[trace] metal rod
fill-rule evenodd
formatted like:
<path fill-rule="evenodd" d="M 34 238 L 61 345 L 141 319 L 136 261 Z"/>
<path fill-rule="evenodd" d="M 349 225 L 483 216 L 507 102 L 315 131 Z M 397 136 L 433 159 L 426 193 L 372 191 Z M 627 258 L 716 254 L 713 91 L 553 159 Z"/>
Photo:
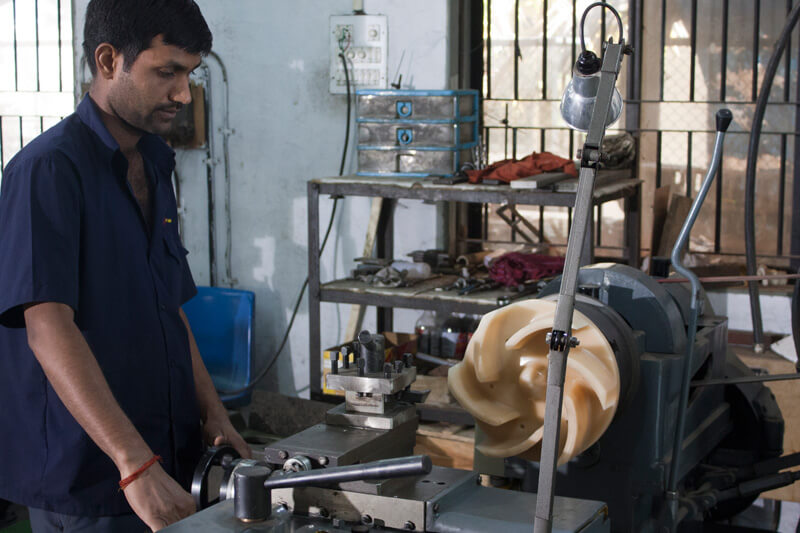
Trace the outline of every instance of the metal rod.
<path fill-rule="evenodd" d="M 784 226 L 785 204 L 786 172 L 787 142 L 787 135 L 782 133 L 780 146 L 779 181 L 778 216 L 777 225 L 777 245 L 776 249 L 779 256 L 783 254 L 783 240 Z"/>
<path fill-rule="evenodd" d="M 723 190 L 723 165 L 720 163 L 716 179 L 715 219 L 714 226 L 714 252 L 718 254 L 721 250 L 721 228 L 722 212 Z M 723 147 L 723 157 L 724 155 L 724 145 Z"/>
<path fill-rule="evenodd" d="M 62 32 L 61 9 L 61 0 L 57 0 L 57 43 L 58 57 L 59 79 L 59 91 L 63 91 L 63 69 L 62 46 Z"/>
<path fill-rule="evenodd" d="M 660 57 L 661 61 L 660 76 L 660 100 L 664 100 L 665 71 L 666 29 L 667 7 L 667 0 L 662 0 L 661 5 L 661 40 Z"/>
<path fill-rule="evenodd" d="M 778 381 L 795 380 L 800 379 L 800 373 L 790 373 L 786 374 L 780 374 L 761 376 L 752 376 L 733 378 L 725 378 L 713 379 L 694 381 L 689 384 L 691 388 L 699 387 L 717 385 L 726 385 L 750 383 L 756 383 Z"/>
<path fill-rule="evenodd" d="M 17 19 L 16 0 L 12 0 L 12 7 L 13 29 L 13 46 L 14 62 L 15 84 L 14 82 L 15 91 L 19 91 L 19 79 L 18 56 L 17 24 Z"/>
<path fill-rule="evenodd" d="M 728 47 L 728 36 L 729 14 L 729 0 L 723 0 L 722 24 L 721 63 L 720 99 L 723 103 L 726 99 L 727 71 Z"/>
<path fill-rule="evenodd" d="M 677 416 L 667 488 L 673 531 L 678 521 L 678 496 L 676 492 L 680 473 L 681 453 L 685 430 L 685 423 L 693 356 L 693 350 L 696 336 L 699 311 L 697 303 L 701 287 L 698 277 L 682 263 L 682 253 L 688 242 L 691 230 L 698 216 L 721 161 L 721 150 L 726 130 L 732 118 L 730 110 L 722 110 L 717 113 L 717 132 L 711 165 L 679 234 L 671 254 L 671 261 L 675 270 L 689 280 L 691 284 L 690 314 L 687 335 L 686 353 L 683 362 L 683 371 Z"/>
<path fill-rule="evenodd" d="M 759 60 L 760 28 L 760 0 L 754 0 L 754 14 L 753 21 L 754 25 L 753 32 L 753 49 L 752 72 L 753 74 L 751 87 L 752 101 L 756 101 L 758 94 L 758 64 Z"/>
<path fill-rule="evenodd" d="M 534 527 L 534 533 L 549 533 L 552 529 L 553 505 L 564 382 L 568 355 L 570 347 L 575 295 L 580 262 L 586 236 L 592 214 L 592 199 L 596 175 L 596 166 L 592 163 L 593 151 L 598 158 L 605 131 L 605 127 L 617 78 L 621 65 L 624 43 L 621 39 L 620 43 L 608 42 L 604 53 L 597 95 L 584 147 L 576 197 L 573 223 L 569 235 L 563 275 L 556 307 L 554 324 L 549 336 L 550 351 L 549 355 L 546 400 L 538 490 Z"/>
<path fill-rule="evenodd" d="M 661 187 L 662 179 L 662 146 L 663 142 L 662 135 L 663 135 L 662 131 L 658 131 L 656 135 L 656 140 L 657 144 L 656 149 L 656 187 L 657 189 Z"/>
<path fill-rule="evenodd" d="M 36 89 L 37 92 L 41 90 L 40 77 L 40 52 L 39 29 L 39 0 L 34 0 L 34 17 L 35 39 L 35 57 Z"/>
<path fill-rule="evenodd" d="M 547 100 L 547 68 L 548 46 L 548 39 L 547 35 L 548 27 L 548 0 L 543 0 L 543 29 L 542 33 L 543 37 L 542 46 L 542 100 Z"/>
<path fill-rule="evenodd" d="M 310 471 L 290 472 L 264 481 L 264 487 L 269 490 L 280 488 L 313 485 L 322 485 L 370 479 L 385 479 L 410 476 L 427 475 L 432 469 L 432 463 L 430 457 L 423 455 L 382 460 L 356 465 L 308 470 Z"/>
<path fill-rule="evenodd" d="M 492 73 L 492 48 L 491 31 L 492 27 L 491 16 L 491 11 L 492 1 L 490 0 L 486 2 L 486 78 L 486 99 L 491 99 L 491 93 L 492 85 L 491 87 Z"/>
<path fill-rule="evenodd" d="M 686 185 L 686 194 L 687 198 L 693 198 L 692 189 L 693 189 L 692 182 L 692 166 L 693 144 L 693 132 L 689 131 L 687 134 L 687 142 Z"/>
<path fill-rule="evenodd" d="M 777 41 L 765 71 L 761 89 L 755 107 L 748 146 L 748 151 L 745 175 L 745 189 L 744 193 L 745 205 L 744 229 L 747 271 L 748 275 L 754 275 L 756 271 L 755 248 L 755 193 L 756 169 L 762 125 L 774 77 L 789 36 L 800 18 L 800 4 L 798 4 L 791 13 Z M 754 343 L 757 350 L 763 349 L 763 326 L 759 296 L 759 287 L 754 283 L 750 283 L 748 287 L 749 291 Z M 795 165 L 795 179 L 800 181 L 800 165 Z M 795 156 L 800 145 L 796 134 Z M 800 105 L 796 109 L 796 118 L 800 118 Z M 794 203 L 795 213 L 798 204 Z M 800 91 L 800 83 L 797 90 Z"/>
<path fill-rule="evenodd" d="M 708 283 L 737 282 L 754 281 L 781 280 L 796 279 L 800 279 L 800 274 L 780 274 L 778 275 L 766 275 L 762 276 L 758 275 L 750 276 L 715 276 L 698 278 L 699 282 Z M 685 283 L 691 280 L 684 278 L 664 278 L 656 280 L 660 283 Z"/>
<path fill-rule="evenodd" d="M 519 41 L 519 4 L 520 0 L 515 0 L 514 7 L 514 51 L 513 74 L 513 94 L 515 100 L 519 99 L 519 59 L 521 55 Z"/>
<path fill-rule="evenodd" d="M 689 101 L 695 101 L 696 59 L 697 49 L 697 10 L 698 12 L 697 0 L 691 0 L 691 13 L 690 46 L 690 69 L 689 92 Z"/>

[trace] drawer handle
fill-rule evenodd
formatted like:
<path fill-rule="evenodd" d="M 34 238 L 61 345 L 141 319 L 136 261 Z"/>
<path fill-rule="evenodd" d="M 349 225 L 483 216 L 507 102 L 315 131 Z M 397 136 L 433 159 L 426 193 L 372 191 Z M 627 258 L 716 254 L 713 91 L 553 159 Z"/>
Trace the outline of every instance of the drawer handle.
<path fill-rule="evenodd" d="M 410 129 L 397 129 L 397 140 L 401 145 L 406 145 L 410 144 L 413 140 L 413 131 Z"/>
<path fill-rule="evenodd" d="M 396 109 L 398 116 L 403 117 L 408 117 L 412 115 L 413 110 L 412 101 L 397 101 L 396 105 Z"/>

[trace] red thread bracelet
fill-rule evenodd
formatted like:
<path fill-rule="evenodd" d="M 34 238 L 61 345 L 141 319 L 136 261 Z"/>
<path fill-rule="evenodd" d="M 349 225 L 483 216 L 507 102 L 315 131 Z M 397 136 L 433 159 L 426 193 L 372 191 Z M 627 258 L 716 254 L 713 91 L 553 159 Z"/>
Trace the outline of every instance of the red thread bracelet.
<path fill-rule="evenodd" d="M 154 464 L 161 461 L 162 457 L 158 455 L 154 455 L 153 457 L 144 464 L 141 467 L 125 478 L 119 481 L 119 486 L 120 490 L 124 490 L 128 486 L 134 481 L 144 472 Z"/>

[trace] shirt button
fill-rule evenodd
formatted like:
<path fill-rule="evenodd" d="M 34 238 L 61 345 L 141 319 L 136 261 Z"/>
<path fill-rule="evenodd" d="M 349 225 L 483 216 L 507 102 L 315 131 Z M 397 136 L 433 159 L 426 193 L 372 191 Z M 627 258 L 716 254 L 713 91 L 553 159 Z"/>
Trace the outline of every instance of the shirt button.
<path fill-rule="evenodd" d="M 163 312 L 164 311 L 166 310 L 166 306 L 164 304 L 160 304 L 160 308 Z"/>

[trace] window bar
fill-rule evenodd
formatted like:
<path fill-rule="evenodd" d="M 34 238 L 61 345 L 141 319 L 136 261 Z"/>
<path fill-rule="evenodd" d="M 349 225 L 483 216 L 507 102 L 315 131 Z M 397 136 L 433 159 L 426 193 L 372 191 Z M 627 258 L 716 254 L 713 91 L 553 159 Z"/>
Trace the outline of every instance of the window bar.
<path fill-rule="evenodd" d="M 790 32 L 787 42 L 784 53 L 785 66 L 784 67 L 784 101 L 789 103 L 790 97 L 790 90 L 791 80 L 790 76 L 791 68 L 791 34 Z M 792 9 L 793 0 L 787 0 L 786 10 L 788 16 Z"/>
<path fill-rule="evenodd" d="M 666 4 L 666 0 L 662 0 L 661 13 L 661 58 L 660 81 L 660 100 L 664 101 L 664 73 L 666 42 L 666 15 L 667 11 Z"/>
<path fill-rule="evenodd" d="M 548 20 L 548 0 L 543 0 L 543 24 L 542 59 L 542 100 L 547 100 L 547 62 L 548 40 L 547 34 L 548 28 L 547 22 Z"/>
<path fill-rule="evenodd" d="M 601 35 L 601 43 L 600 50 L 604 49 L 602 44 L 606 42 L 606 10 L 601 8 L 600 13 Z"/>
<path fill-rule="evenodd" d="M 572 31 L 571 48 L 572 60 L 570 65 L 574 67 L 577 57 L 576 45 L 577 33 L 577 0 L 572 0 Z M 572 141 L 572 137 L 570 140 Z"/>
<path fill-rule="evenodd" d="M 687 146 L 686 189 L 686 195 L 689 199 L 693 197 L 692 170 L 692 152 L 693 132 L 688 130 L 687 135 Z"/>
<path fill-rule="evenodd" d="M 779 182 L 778 220 L 777 229 L 777 255 L 783 255 L 784 216 L 785 212 L 785 193 L 786 171 L 787 143 L 787 133 L 781 134 L 780 159 Z"/>
<path fill-rule="evenodd" d="M 517 234 L 515 222 L 517 217 L 517 212 L 515 208 L 511 212 L 511 218 L 512 224 L 510 225 L 511 235 L 510 239 L 512 243 L 517 241 Z M 512 159 L 517 159 L 517 148 L 518 128 L 511 128 L 512 138 Z"/>
<path fill-rule="evenodd" d="M 690 74 L 689 101 L 695 101 L 695 78 L 697 46 L 697 0 L 692 0 L 691 5 L 691 19 L 690 42 Z"/>
<path fill-rule="evenodd" d="M 656 140 L 657 144 L 656 151 L 656 187 L 657 189 L 661 187 L 662 177 L 662 131 L 658 130 L 656 134 Z"/>
<path fill-rule="evenodd" d="M 597 210 L 596 229 L 596 246 L 601 246 L 602 222 L 602 204 L 596 206 Z"/>
<path fill-rule="evenodd" d="M 800 212 L 800 171 L 800 135 L 794 134 L 794 154 L 793 177 L 792 204 L 792 219 L 790 249 L 790 254 L 795 255 L 800 255 Z M 800 102 L 800 69 L 798 69 L 796 87 L 796 102 Z M 800 124 L 800 105 L 795 105 L 795 124 Z M 797 270 L 800 266 L 800 260 L 793 259 L 791 262 L 791 270 Z M 798 57 L 800 57 L 800 38 L 798 41 Z"/>
<path fill-rule="evenodd" d="M 57 0 L 57 40 L 58 57 L 59 79 L 59 92 L 63 91 L 63 72 L 62 49 L 62 32 L 61 9 L 61 0 Z"/>
<path fill-rule="evenodd" d="M 16 5 L 16 0 L 12 0 L 13 31 L 13 44 L 14 62 L 15 84 L 15 91 L 19 91 L 19 79 L 18 56 L 17 26 Z"/>
<path fill-rule="evenodd" d="M 515 0 L 514 13 L 514 81 L 513 88 L 514 100 L 519 100 L 519 59 L 521 54 L 520 50 L 519 39 L 519 0 Z"/>
<path fill-rule="evenodd" d="M 508 134 L 509 126 L 508 113 L 509 107 L 507 103 L 505 105 L 505 116 L 502 122 L 504 125 L 504 159 L 508 159 L 508 150 L 509 146 Z"/>
<path fill-rule="evenodd" d="M 539 243 L 544 243 L 544 206 L 540 205 L 539 208 Z M 543 128 L 540 132 L 540 152 L 544 152 L 546 149 L 546 132 Z"/>
<path fill-rule="evenodd" d="M 722 42 L 721 46 L 722 50 L 721 57 L 721 76 L 720 99 L 723 103 L 726 99 L 727 68 L 728 48 L 728 34 L 729 12 L 729 0 L 723 0 L 722 7 Z"/>
<path fill-rule="evenodd" d="M 716 181 L 715 225 L 714 234 L 714 253 L 720 253 L 721 249 L 721 226 L 722 212 L 723 190 L 723 169 L 724 165 L 720 164 L 717 172 Z M 720 154 L 722 156 L 722 151 L 724 151 L 724 145 Z"/>
<path fill-rule="evenodd" d="M 39 28 L 39 0 L 34 0 L 35 36 L 35 47 L 36 69 L 36 88 L 37 92 L 41 90 L 40 81 L 40 51 Z"/>
<path fill-rule="evenodd" d="M 754 0 L 754 17 L 753 40 L 752 80 L 752 100 L 754 103 L 757 99 L 758 93 L 758 72 L 759 50 L 760 10 L 760 0 Z"/>
<path fill-rule="evenodd" d="M 4 117 L 0 116 L 0 180 L 1 182 L 5 166 L 4 154 L 4 150 L 3 123 L 3 118 Z"/>

